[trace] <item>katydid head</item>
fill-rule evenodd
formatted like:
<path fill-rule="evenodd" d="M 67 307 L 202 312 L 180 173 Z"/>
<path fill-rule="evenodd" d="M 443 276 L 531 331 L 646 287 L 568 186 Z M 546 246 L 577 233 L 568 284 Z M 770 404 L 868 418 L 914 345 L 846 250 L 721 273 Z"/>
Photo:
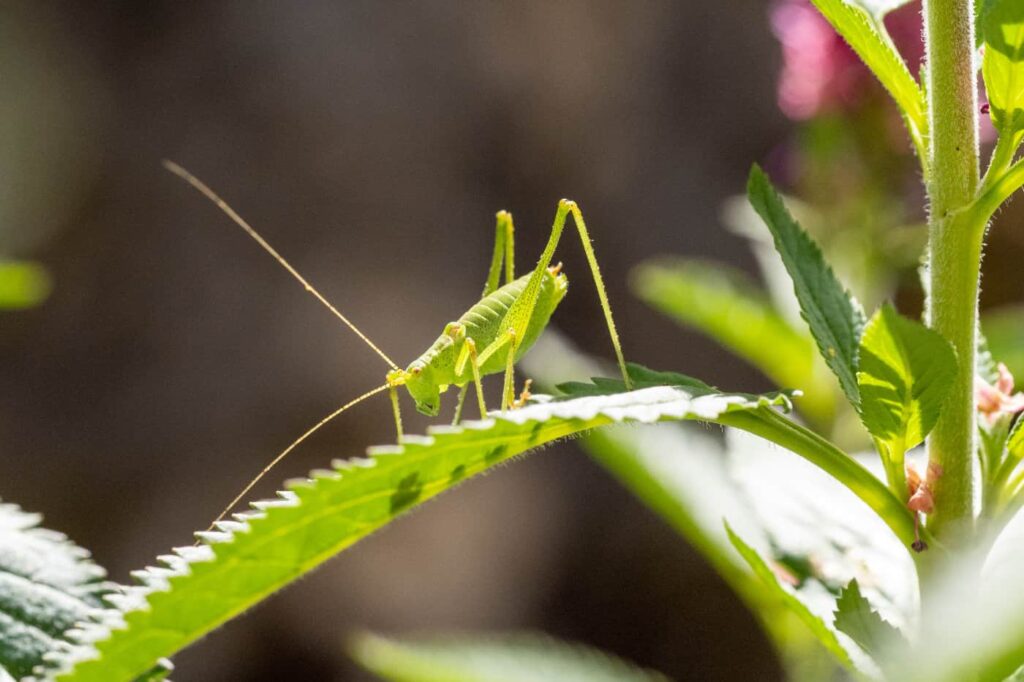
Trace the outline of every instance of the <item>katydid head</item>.
<path fill-rule="evenodd" d="M 427 416 L 433 417 L 438 415 L 440 407 L 440 388 L 431 375 L 431 370 L 420 361 L 416 361 L 405 370 L 399 370 L 389 373 L 388 380 L 394 384 L 404 384 L 415 403 L 417 411 Z"/>

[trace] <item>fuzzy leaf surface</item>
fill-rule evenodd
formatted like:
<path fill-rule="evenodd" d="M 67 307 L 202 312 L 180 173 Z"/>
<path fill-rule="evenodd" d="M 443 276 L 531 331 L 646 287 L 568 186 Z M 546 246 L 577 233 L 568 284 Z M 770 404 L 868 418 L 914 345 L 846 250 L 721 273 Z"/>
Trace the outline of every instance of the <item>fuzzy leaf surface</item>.
<path fill-rule="evenodd" d="M 677 374 L 653 372 L 632 364 L 630 372 L 638 390 L 621 393 L 622 381 L 601 380 L 595 384 L 570 386 L 571 396 L 560 399 L 539 396 L 537 404 L 462 426 L 434 428 L 427 437 L 408 437 L 403 445 L 372 449 L 368 460 L 337 462 L 331 470 L 313 472 L 310 479 L 292 483 L 279 499 L 254 505 L 255 512 L 238 516 L 211 534 L 201 534 L 202 546 L 181 548 L 160 560 L 165 566 L 137 573 L 141 583 L 122 599 L 124 625 L 97 639 L 91 656 L 69 660 L 60 680 L 108 682 L 128 680 L 148 670 L 156 660 L 177 651 L 413 507 L 491 467 L 545 443 L 608 424 L 688 419 L 712 421 L 732 412 L 754 412 L 771 405 L 789 407 L 789 398 L 783 394 L 755 395 L 721 393 L 696 380 Z"/>
<path fill-rule="evenodd" d="M 749 201 L 771 231 L 778 251 L 792 280 L 801 311 L 825 361 L 837 377 L 844 392 L 852 404 L 859 404 L 859 394 L 856 375 L 858 346 L 865 321 L 861 307 L 844 288 L 826 262 L 819 247 L 792 217 L 765 173 L 756 164 L 751 171 L 747 189 Z"/>
<path fill-rule="evenodd" d="M 985 52 L 982 67 L 993 123 L 1002 135 L 1012 135 L 1024 129 L 1024 4 L 1017 0 L 996 0 L 985 13 L 982 24 L 985 46 Z"/>
<path fill-rule="evenodd" d="M 957 360 L 952 346 L 938 333 L 917 322 L 899 315 L 891 305 L 885 304 L 879 309 L 865 328 L 860 348 L 858 380 L 861 399 L 860 410 L 863 422 L 872 436 L 902 453 L 922 442 L 935 424 L 956 373 Z"/>
<path fill-rule="evenodd" d="M 67 632 L 78 624 L 98 621 L 104 611 L 102 597 L 114 587 L 104 580 L 105 572 L 90 560 L 88 552 L 72 543 L 62 534 L 39 527 L 40 516 L 23 511 L 15 505 L 0 503 L 0 679 L 6 674 L 17 681 L 40 672 L 45 655 L 71 648 L 76 642 Z"/>
<path fill-rule="evenodd" d="M 578 682 L 668 682 L 668 678 L 654 672 L 641 669 L 603 652 L 587 647 L 558 641 L 546 636 L 532 634 L 432 637 L 427 640 L 398 640 L 367 634 L 356 638 L 350 649 L 354 658 L 366 669 L 391 682 Z"/>

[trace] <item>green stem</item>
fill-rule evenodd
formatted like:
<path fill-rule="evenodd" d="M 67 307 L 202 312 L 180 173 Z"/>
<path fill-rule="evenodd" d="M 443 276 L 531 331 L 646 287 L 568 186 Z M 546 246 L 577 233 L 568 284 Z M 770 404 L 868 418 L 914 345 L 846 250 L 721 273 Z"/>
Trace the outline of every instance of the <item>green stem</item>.
<path fill-rule="evenodd" d="M 869 506 L 890 528 L 908 550 L 915 540 L 914 517 L 902 501 L 895 496 L 884 483 L 862 465 L 829 441 L 802 426 L 793 422 L 769 408 L 761 408 L 754 412 L 740 411 L 725 414 L 716 419 L 717 423 L 742 429 L 771 441 L 804 458 L 830 475 L 850 490 Z M 923 531 L 921 536 L 929 546 L 939 550 L 937 542 Z"/>
<path fill-rule="evenodd" d="M 1024 159 L 1008 167 L 1005 171 L 986 183 L 983 187 L 977 203 L 978 210 L 986 215 L 990 216 L 1017 190 L 1024 184 Z"/>
<path fill-rule="evenodd" d="M 930 468 L 941 473 L 932 484 L 936 508 L 928 523 L 935 535 L 946 542 L 968 540 L 973 522 L 975 423 L 974 381 L 981 244 L 985 223 L 971 205 L 978 187 L 977 90 L 974 48 L 973 0 L 925 0 L 923 11 L 925 19 L 929 105 L 929 128 L 931 135 L 928 193 L 930 198 L 929 235 L 929 258 L 931 285 L 929 316 L 931 326 L 950 341 L 958 354 L 957 374 L 950 394 L 928 444 Z"/>

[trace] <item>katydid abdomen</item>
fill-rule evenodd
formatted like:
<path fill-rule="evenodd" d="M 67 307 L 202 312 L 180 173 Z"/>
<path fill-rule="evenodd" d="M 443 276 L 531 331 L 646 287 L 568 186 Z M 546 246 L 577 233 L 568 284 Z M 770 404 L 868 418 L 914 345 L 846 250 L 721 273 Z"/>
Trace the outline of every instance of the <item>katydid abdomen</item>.
<path fill-rule="evenodd" d="M 451 385 L 462 387 L 475 380 L 471 362 L 458 362 L 463 351 L 463 339 L 470 339 L 477 348 L 487 348 L 509 332 L 502 324 L 509 310 L 525 291 L 531 275 L 525 275 L 501 287 L 483 298 L 453 323 L 448 324 L 435 342 L 406 369 L 405 385 L 416 403 L 418 411 L 436 416 L 440 394 Z M 567 277 L 556 268 L 546 268 L 541 280 L 539 293 L 524 335 L 516 346 L 514 361 L 518 361 L 530 348 L 547 325 L 555 309 L 564 297 L 568 286 Z M 507 356 L 501 352 L 492 355 L 477 368 L 481 376 L 503 372 L 507 366 Z"/>

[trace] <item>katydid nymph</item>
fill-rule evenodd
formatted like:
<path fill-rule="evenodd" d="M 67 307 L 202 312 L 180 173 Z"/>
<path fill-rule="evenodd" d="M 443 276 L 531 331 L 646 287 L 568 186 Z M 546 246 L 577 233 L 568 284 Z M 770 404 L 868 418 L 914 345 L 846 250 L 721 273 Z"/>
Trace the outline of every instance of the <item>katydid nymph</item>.
<path fill-rule="evenodd" d="M 632 388 L 601 275 L 581 211 L 575 202 L 563 199 L 559 202 L 550 236 L 536 266 L 530 274 L 516 278 L 514 263 L 514 228 L 511 214 L 501 210 L 497 215 L 494 249 L 481 299 L 454 322 L 449 322 L 435 342 L 403 370 L 323 296 L 236 212 L 207 185 L 176 163 L 164 161 L 165 167 L 202 193 L 251 237 L 315 297 L 358 336 L 390 366 L 384 384 L 347 403 L 317 423 L 272 460 L 242 491 L 215 520 L 215 525 L 278 463 L 296 447 L 324 425 L 351 407 L 385 390 L 389 391 L 399 443 L 404 439 L 397 387 L 404 386 L 412 398 L 418 411 L 429 416 L 436 416 L 440 408 L 440 395 L 453 385 L 460 389 L 453 422 L 458 425 L 468 389 L 474 385 L 481 418 L 488 416 L 480 378 L 490 374 L 504 373 L 501 407 L 502 411 L 518 407 L 528 395 L 528 384 L 520 400 L 514 400 L 514 366 L 540 336 L 567 290 L 568 281 L 559 264 L 550 266 L 568 217 L 572 216 L 590 268 L 621 373 L 627 389 Z"/>

